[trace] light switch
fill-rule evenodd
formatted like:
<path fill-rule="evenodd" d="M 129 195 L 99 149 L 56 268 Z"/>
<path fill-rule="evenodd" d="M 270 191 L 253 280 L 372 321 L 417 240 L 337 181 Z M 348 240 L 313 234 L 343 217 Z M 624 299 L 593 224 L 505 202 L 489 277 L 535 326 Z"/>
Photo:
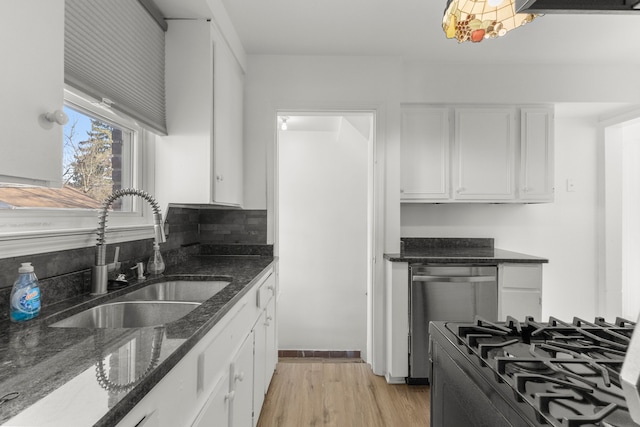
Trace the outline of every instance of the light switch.
<path fill-rule="evenodd" d="M 566 181 L 566 191 L 569 192 L 574 192 L 575 190 L 575 184 L 573 179 L 568 178 Z"/>

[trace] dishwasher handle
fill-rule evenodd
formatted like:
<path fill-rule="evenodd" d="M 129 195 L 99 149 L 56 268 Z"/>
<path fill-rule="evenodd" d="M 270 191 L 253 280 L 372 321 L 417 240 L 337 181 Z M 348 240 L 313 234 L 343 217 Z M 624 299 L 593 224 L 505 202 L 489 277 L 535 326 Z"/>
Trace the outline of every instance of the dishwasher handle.
<path fill-rule="evenodd" d="M 443 283 L 441 282 L 464 283 L 489 282 L 496 282 L 496 275 L 461 276 L 445 276 L 423 275 L 412 275 L 412 281 L 417 282 L 436 282 Z"/>

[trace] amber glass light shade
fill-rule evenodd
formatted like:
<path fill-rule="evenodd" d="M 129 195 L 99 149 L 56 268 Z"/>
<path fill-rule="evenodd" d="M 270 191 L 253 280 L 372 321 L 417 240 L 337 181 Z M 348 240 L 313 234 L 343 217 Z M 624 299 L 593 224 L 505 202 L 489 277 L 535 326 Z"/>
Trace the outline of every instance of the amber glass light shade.
<path fill-rule="evenodd" d="M 448 0 L 443 19 L 443 30 L 448 38 L 455 38 L 461 43 L 466 41 L 479 42 L 485 39 L 502 36 L 511 30 L 532 21 L 538 15 L 522 13 L 515 14 L 514 0 Z"/>

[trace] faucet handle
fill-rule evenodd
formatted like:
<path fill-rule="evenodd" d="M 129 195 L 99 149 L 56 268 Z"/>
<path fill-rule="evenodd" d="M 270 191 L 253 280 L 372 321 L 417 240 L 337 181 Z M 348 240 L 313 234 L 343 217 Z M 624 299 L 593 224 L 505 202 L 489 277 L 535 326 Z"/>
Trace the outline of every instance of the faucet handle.
<path fill-rule="evenodd" d="M 119 261 L 118 263 L 120 248 L 118 245 L 115 249 L 114 259 L 113 263 L 109 264 L 108 265 L 108 271 L 110 272 L 121 269 L 120 268 L 121 264 Z"/>

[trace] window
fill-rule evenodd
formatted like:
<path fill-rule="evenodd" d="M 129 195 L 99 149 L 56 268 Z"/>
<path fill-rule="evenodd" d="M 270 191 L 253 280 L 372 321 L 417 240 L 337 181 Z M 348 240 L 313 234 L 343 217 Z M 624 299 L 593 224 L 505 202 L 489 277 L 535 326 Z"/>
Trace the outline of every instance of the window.
<path fill-rule="evenodd" d="M 141 127 L 133 120 L 111 110 L 102 104 L 68 87 L 65 91 L 65 111 L 70 119 L 64 129 L 64 149 L 62 169 L 64 186 L 59 189 L 22 186 L 0 186 L 0 251 L 4 256 L 13 256 L 95 245 L 95 230 L 97 226 L 98 212 L 104 199 L 116 189 L 131 187 L 145 190 L 153 194 L 153 134 Z M 124 197 L 113 204 L 109 219 L 109 242 L 139 239 L 149 237 L 148 228 L 152 221 L 149 209 L 142 200 L 131 197 Z M 42 239 L 50 239 L 50 244 L 43 243 Z"/>
<path fill-rule="evenodd" d="M 69 119 L 63 130 L 62 188 L 43 188 L 5 185 L 0 187 L 0 209 L 99 209 L 103 200 L 114 191 L 123 188 L 131 187 L 133 147 L 137 132 L 125 126 L 116 124 L 73 104 L 68 104 L 63 108 Z M 131 204 L 119 199 L 112 206 L 114 211 L 131 211 Z"/>
<path fill-rule="evenodd" d="M 105 120 L 74 105 L 65 105 L 65 111 L 69 118 L 69 122 L 64 126 L 63 161 L 62 169 L 64 188 L 81 194 L 83 200 L 87 200 L 88 204 L 87 208 L 93 208 L 117 189 L 132 187 L 132 154 L 133 142 L 136 137 L 136 132 L 130 128 Z M 131 206 L 122 205 L 123 200 L 117 200 L 112 207 L 115 211 L 130 210 Z"/>

